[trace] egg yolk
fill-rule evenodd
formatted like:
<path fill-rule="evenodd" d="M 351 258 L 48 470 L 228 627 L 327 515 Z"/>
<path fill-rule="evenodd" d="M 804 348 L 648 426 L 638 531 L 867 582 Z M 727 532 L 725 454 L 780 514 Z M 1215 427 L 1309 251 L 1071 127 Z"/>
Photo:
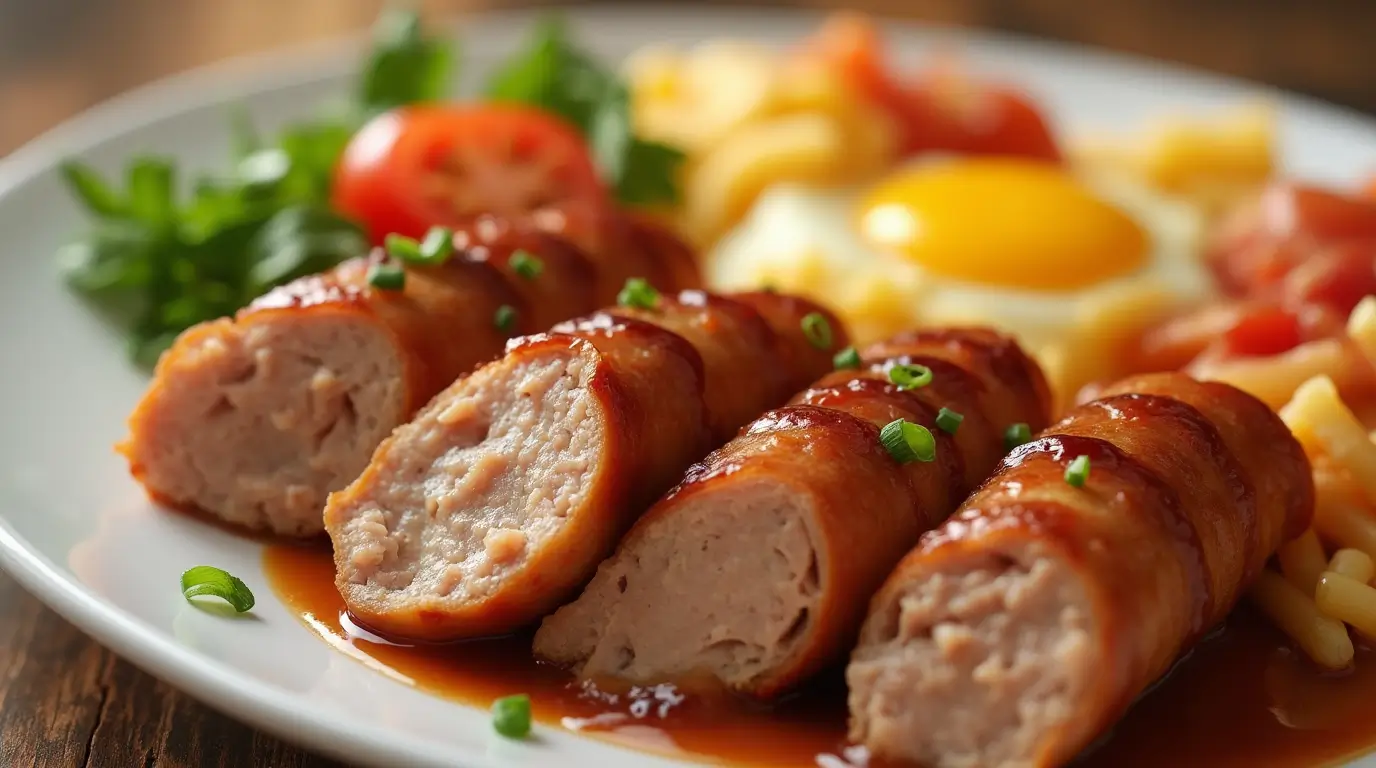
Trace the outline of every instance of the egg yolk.
<path fill-rule="evenodd" d="M 872 244 L 907 257 L 934 273 L 982 284 L 1050 291 L 1076 289 L 1127 273 L 1141 265 L 1147 254 L 1147 237 L 1128 215 L 1097 197 L 1056 165 L 1023 160 L 988 158 L 927 165 L 902 171 L 877 184 L 862 202 L 858 217 L 861 234 Z"/>

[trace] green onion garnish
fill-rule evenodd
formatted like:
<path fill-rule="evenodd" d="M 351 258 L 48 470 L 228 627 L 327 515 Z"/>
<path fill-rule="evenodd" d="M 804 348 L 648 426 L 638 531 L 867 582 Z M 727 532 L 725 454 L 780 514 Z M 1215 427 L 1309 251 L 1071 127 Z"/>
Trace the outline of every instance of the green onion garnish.
<path fill-rule="evenodd" d="M 542 260 L 523 250 L 518 249 L 509 257 L 509 264 L 515 273 L 526 280 L 534 280 L 541 274 L 544 265 Z"/>
<path fill-rule="evenodd" d="M 935 422 L 937 427 L 950 434 L 955 435 L 962 422 L 964 415 L 948 408 L 942 407 L 938 413 Z"/>
<path fill-rule="evenodd" d="M 801 328 L 809 343 L 814 347 L 820 350 L 829 349 L 833 343 L 833 332 L 830 324 L 826 317 L 819 312 L 811 312 L 803 317 L 801 321 Z"/>
<path fill-rule="evenodd" d="M 1067 483 L 1075 487 L 1083 487 L 1088 479 L 1090 472 L 1090 458 L 1086 455 L 1079 455 L 1068 466 L 1064 476 Z"/>
<path fill-rule="evenodd" d="M 1007 427 L 1004 434 L 1005 449 L 1010 451 L 1030 441 L 1032 437 L 1030 428 L 1027 423 L 1015 423 Z"/>
<path fill-rule="evenodd" d="M 891 367 L 888 373 L 889 380 L 901 390 L 909 390 L 926 386 L 932 382 L 933 376 L 931 369 L 926 366 L 913 364 L 914 365 L 895 365 Z"/>
<path fill-rule="evenodd" d="M 255 600 L 251 591 L 242 580 L 217 567 L 203 565 L 190 568 L 181 575 L 181 585 L 184 597 L 189 601 L 197 596 L 212 596 L 221 598 L 240 613 L 246 612 L 254 607 Z"/>
<path fill-rule="evenodd" d="M 516 309 L 509 305 L 501 305 L 494 313 L 493 321 L 495 327 L 505 333 L 511 333 L 514 328 L 518 317 L 518 313 Z"/>
<path fill-rule="evenodd" d="M 861 360 L 856 349 L 852 346 L 848 346 L 835 354 L 833 357 L 833 364 L 836 369 L 858 369 L 861 364 Z"/>
<path fill-rule="evenodd" d="M 518 694 L 496 699 L 492 705 L 492 722 L 495 731 L 506 738 L 517 739 L 524 739 L 531 731 L 531 700 L 528 694 Z"/>
<path fill-rule="evenodd" d="M 900 419 L 896 419 L 883 427 L 880 434 L 882 444 L 894 459 L 901 464 L 913 461 L 928 462 L 935 460 L 936 447 L 934 437 L 926 427 Z"/>
<path fill-rule="evenodd" d="M 367 273 L 367 280 L 370 285 L 383 290 L 398 291 L 404 289 L 405 281 L 405 272 L 398 264 L 392 263 L 380 262 L 372 264 Z"/>
<path fill-rule="evenodd" d="M 432 227 L 419 246 L 420 263 L 428 265 L 440 265 L 446 262 L 454 252 L 452 230 L 444 227 Z"/>
<path fill-rule="evenodd" d="M 634 277 L 627 280 L 624 287 L 619 293 L 617 299 L 618 306 L 632 307 L 650 310 L 657 306 L 660 294 L 648 281 L 643 278 Z"/>
<path fill-rule="evenodd" d="M 384 238 L 384 248 L 388 255 L 401 261 L 412 262 L 422 262 L 423 258 L 420 243 L 412 238 L 402 235 L 391 233 Z"/>

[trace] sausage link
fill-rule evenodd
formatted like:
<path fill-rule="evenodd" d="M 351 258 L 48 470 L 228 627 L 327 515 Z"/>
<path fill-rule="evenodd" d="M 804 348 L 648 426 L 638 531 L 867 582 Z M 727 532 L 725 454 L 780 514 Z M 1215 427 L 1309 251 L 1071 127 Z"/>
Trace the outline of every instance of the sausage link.
<path fill-rule="evenodd" d="M 513 342 L 504 356 L 451 385 L 383 444 L 357 481 L 328 499 L 324 524 L 334 543 L 338 588 L 357 619 L 379 631 L 408 638 L 446 640 L 512 631 L 542 616 L 579 590 L 637 516 L 680 477 L 684 469 L 756 414 L 787 399 L 791 380 L 783 353 L 804 336 L 793 313 L 816 305 L 781 297 L 768 316 L 783 325 L 778 332 L 748 303 L 692 291 L 661 299 L 654 309 L 615 308 L 557 326 L 549 333 Z M 797 374 L 818 375 L 821 357 L 814 356 Z M 837 326 L 834 338 L 844 342 L 844 331 Z"/>
<path fill-rule="evenodd" d="M 1012 418 L 1040 428 L 1048 419 L 1049 397 L 1037 365 L 1001 335 L 972 331 L 912 335 L 864 351 L 862 369 L 829 373 L 789 405 L 758 418 L 735 439 L 689 470 L 681 483 L 639 520 L 579 598 L 547 618 L 534 638 L 537 656 L 572 667 L 582 676 L 653 683 L 706 674 L 738 692 L 759 698 L 777 697 L 841 656 L 852 644 L 871 594 L 923 531 L 940 522 L 962 500 L 971 476 L 984 477 L 1004 452 L 1002 429 L 966 427 Z M 879 428 L 898 418 L 927 426 L 936 441 L 935 461 L 900 464 L 882 447 Z M 887 380 L 888 367 L 906 360 L 928 360 L 934 370 L 931 385 L 903 391 Z M 965 420 L 952 436 L 935 425 L 939 409 L 960 407 Z"/>
<path fill-rule="evenodd" d="M 924 536 L 877 592 L 847 672 L 853 737 L 879 756 L 937 766 L 981 764 L 1062 765 L 1080 752 L 1209 628 L 1221 621 L 1284 538 L 1306 529 L 1313 507 L 1312 477 L 1304 453 L 1276 415 L 1253 397 L 1225 384 L 1197 382 L 1181 374 L 1156 374 L 1122 380 L 1013 453 L 944 525 Z M 1067 467 L 1081 455 L 1089 459 L 1089 476 L 1081 488 L 1066 481 Z"/>
<path fill-rule="evenodd" d="M 369 285 L 368 269 L 383 257 L 379 252 L 272 290 L 232 318 L 203 323 L 183 333 L 160 362 L 150 386 L 129 419 L 129 437 L 118 447 L 151 497 L 170 506 L 200 510 L 235 524 L 299 537 L 319 534 L 326 495 L 355 479 L 382 438 L 456 378 L 501 354 L 508 337 L 544 330 L 550 323 L 592 311 L 630 275 L 654 269 L 661 256 L 623 238 L 609 251 L 591 255 L 533 224 L 508 224 L 492 217 L 479 217 L 454 234 L 458 251 L 442 266 L 406 266 L 403 290 L 386 290 Z M 540 259 L 544 269 L 533 280 L 516 272 L 510 258 L 520 249 Z M 683 264 L 676 262 L 676 280 L 696 281 Z"/>

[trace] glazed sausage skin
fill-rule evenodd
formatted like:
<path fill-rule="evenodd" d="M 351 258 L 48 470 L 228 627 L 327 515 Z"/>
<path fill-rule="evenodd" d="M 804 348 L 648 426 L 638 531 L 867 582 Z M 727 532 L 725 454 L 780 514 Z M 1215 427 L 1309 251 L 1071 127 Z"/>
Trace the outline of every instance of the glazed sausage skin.
<path fill-rule="evenodd" d="M 268 292 L 231 318 L 211 321 L 185 331 L 159 363 L 150 386 L 129 419 L 129 437 L 118 447 L 151 497 L 172 507 L 197 509 L 238 525 L 297 537 L 321 533 L 320 513 L 327 495 L 355 478 L 380 440 L 457 377 L 500 355 L 509 337 L 545 330 L 551 323 L 594 310 L 612 289 L 600 287 L 605 273 L 585 252 L 561 238 L 533 226 L 483 216 L 455 232 L 456 253 L 439 266 L 404 265 L 406 279 L 402 290 L 387 290 L 369 285 L 369 268 L 387 258 L 380 252 L 346 262 L 327 272 L 302 278 Z M 541 263 L 535 276 L 518 274 L 511 257 L 522 252 Z M 656 255 L 635 252 L 636 267 L 655 264 Z M 498 328 L 497 311 L 514 312 L 512 325 Z M 681 265 L 671 273 L 676 280 L 692 277 Z"/>
<path fill-rule="evenodd" d="M 535 637 L 536 656 L 574 668 L 580 676 L 642 684 L 707 675 L 738 693 L 767 700 L 790 690 L 850 649 L 871 594 L 923 531 L 939 523 L 1000 458 L 1007 423 L 1025 422 L 1035 429 L 1046 424 L 1050 398 L 1040 370 L 1009 338 L 979 328 L 908 333 L 862 351 L 860 369 L 829 373 L 785 407 L 760 416 L 735 439 L 689 470 L 683 480 L 634 526 L 579 599 L 546 618 Z M 937 443 L 934 461 L 899 464 L 882 445 L 879 428 L 898 418 L 928 427 Z M 888 370 L 897 364 L 931 364 L 932 384 L 904 391 L 888 381 Z M 935 426 L 942 407 L 959 411 L 965 418 L 953 436 Z"/>
<path fill-rule="evenodd" d="M 1313 511 L 1313 487 L 1308 460 L 1278 417 L 1260 401 L 1226 384 L 1197 382 L 1179 373 L 1126 378 L 1010 454 L 949 521 L 923 537 L 876 593 L 848 670 L 852 738 L 880 757 L 938 766 L 1010 764 L 1053 767 L 1072 760 L 1207 630 L 1222 620 L 1280 543 L 1306 529 Z M 1090 471 L 1083 488 L 1067 483 L 1066 469 L 1078 456 L 1088 456 Z"/>
<path fill-rule="evenodd" d="M 364 624 L 392 636 L 435 641 L 507 633 L 536 620 L 575 594 L 639 514 L 678 479 L 685 468 L 742 425 L 746 409 L 756 413 L 783 402 L 798 384 L 817 375 L 823 355 L 804 351 L 814 343 L 803 331 L 801 317 L 826 310 L 792 297 L 755 297 L 749 302 L 691 291 L 660 297 L 654 308 L 615 307 L 512 343 L 504 356 L 452 384 L 381 446 L 356 482 L 329 497 L 324 524 L 334 544 L 338 587 L 352 613 Z M 845 344 L 845 333 L 833 317 L 833 344 Z"/>

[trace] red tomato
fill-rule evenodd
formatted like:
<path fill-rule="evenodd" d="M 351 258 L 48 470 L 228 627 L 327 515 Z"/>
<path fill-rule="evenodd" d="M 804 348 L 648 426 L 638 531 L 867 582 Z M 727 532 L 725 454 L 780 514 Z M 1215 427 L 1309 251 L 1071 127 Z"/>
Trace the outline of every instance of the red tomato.
<path fill-rule="evenodd" d="M 858 14 L 841 13 L 828 20 L 805 48 L 804 54 L 820 57 L 847 78 L 859 93 L 892 117 L 899 131 L 901 152 L 906 155 L 927 151 L 947 151 L 972 154 L 1014 155 L 1059 161 L 1061 154 L 1041 113 L 1027 96 L 1007 87 L 973 81 L 967 75 L 948 66 L 937 67 L 911 83 L 904 83 L 888 70 L 883 42 L 871 20 Z"/>
<path fill-rule="evenodd" d="M 1239 356 L 1265 356 L 1279 354 L 1301 344 L 1302 336 L 1300 321 L 1294 313 L 1278 307 L 1263 306 L 1255 308 L 1239 317 L 1237 321 L 1223 336 L 1227 352 Z"/>
<path fill-rule="evenodd" d="M 420 238 L 433 225 L 458 225 L 483 212 L 520 219 L 541 210 L 573 208 L 603 210 L 612 204 L 580 133 L 555 117 L 536 109 L 502 105 L 431 105 L 402 108 L 379 116 L 363 127 L 348 144 L 334 178 L 333 205 L 363 223 L 378 243 L 391 232 Z"/>
<path fill-rule="evenodd" d="M 1315 250 L 1286 276 L 1282 286 L 1284 300 L 1291 306 L 1321 306 L 1346 317 L 1365 296 L 1376 294 L 1376 240 L 1352 241 Z"/>
<path fill-rule="evenodd" d="M 1275 236 L 1305 235 L 1321 240 L 1376 237 L 1376 202 L 1356 197 L 1291 183 L 1270 185 L 1263 193 L 1261 199 L 1262 224 L 1266 233 Z"/>

